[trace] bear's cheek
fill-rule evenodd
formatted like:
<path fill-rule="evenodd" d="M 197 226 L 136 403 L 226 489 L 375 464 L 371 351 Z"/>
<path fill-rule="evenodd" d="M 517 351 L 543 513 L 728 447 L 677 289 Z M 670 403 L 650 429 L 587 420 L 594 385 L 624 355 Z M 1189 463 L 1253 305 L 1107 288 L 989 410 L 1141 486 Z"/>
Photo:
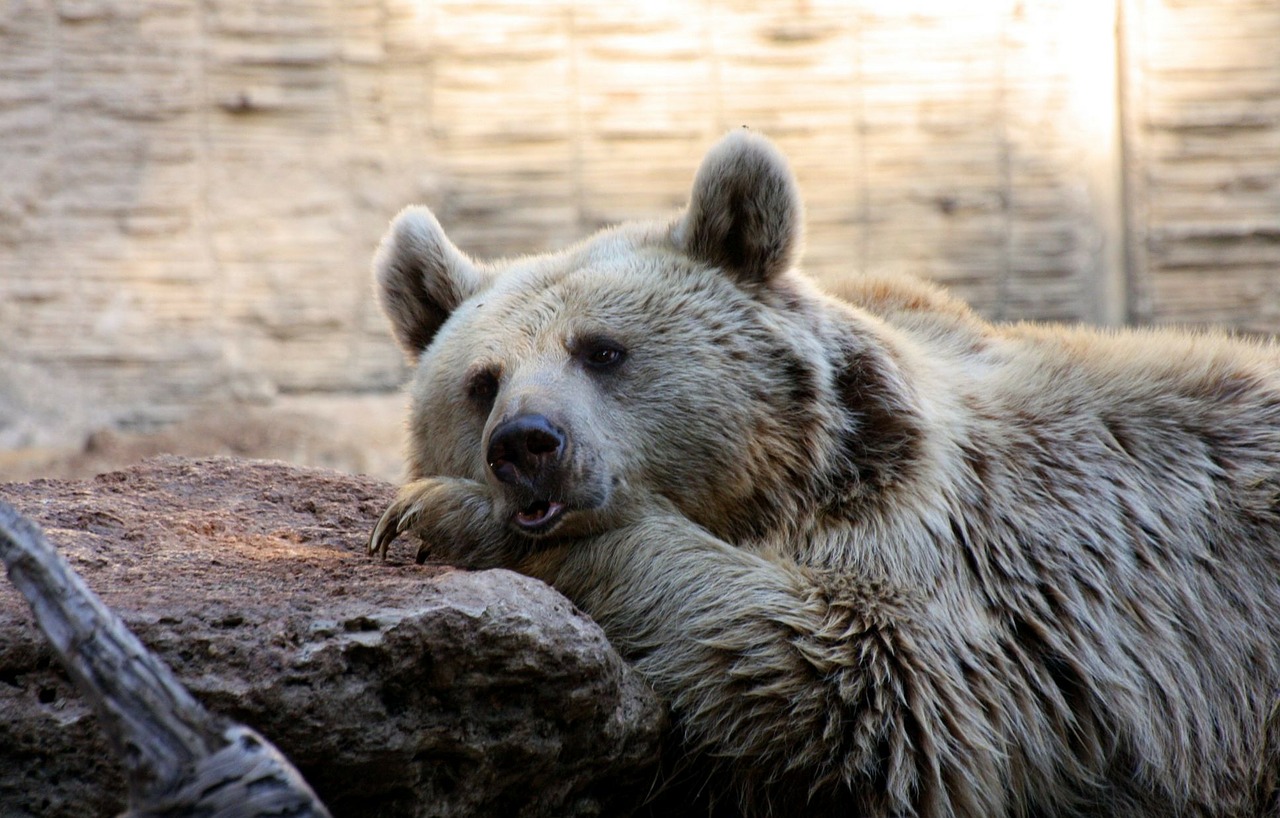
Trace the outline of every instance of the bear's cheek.
<path fill-rule="evenodd" d="M 574 464 L 574 480 L 580 484 L 582 493 L 595 495 L 601 507 L 625 504 L 629 495 L 644 481 L 640 478 L 645 468 L 646 452 L 649 446 L 645 429 L 635 422 L 637 410 L 623 402 L 609 401 L 596 404 L 597 411 L 583 420 L 575 449 Z"/>

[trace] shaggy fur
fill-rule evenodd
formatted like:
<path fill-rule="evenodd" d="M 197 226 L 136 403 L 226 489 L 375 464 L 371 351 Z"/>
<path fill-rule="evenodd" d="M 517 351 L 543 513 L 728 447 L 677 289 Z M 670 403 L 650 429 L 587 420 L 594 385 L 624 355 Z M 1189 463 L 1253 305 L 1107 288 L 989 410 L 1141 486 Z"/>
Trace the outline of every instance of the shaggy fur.
<path fill-rule="evenodd" d="M 424 555 L 474 568 L 509 567 L 549 581 L 588 611 L 671 706 L 692 775 L 706 776 L 708 792 L 746 815 L 983 816 L 1222 816 L 1256 814 L 1271 797 L 1276 741 L 1267 737 L 1280 676 L 1280 351 L 1216 335 L 989 325 L 938 290 L 913 281 L 850 280 L 836 298 L 819 292 L 791 269 L 800 241 L 800 205 L 787 163 L 763 138 L 738 131 L 715 147 L 697 174 L 689 208 L 672 221 L 618 226 L 560 253 L 483 265 L 465 259 L 423 209 L 400 215 L 374 265 L 393 330 L 417 365 L 412 388 L 410 480 L 373 534 L 371 549 L 383 551 L 401 530 L 421 535 Z M 485 463 L 492 430 L 513 417 L 544 416 L 568 441 L 553 477 L 534 487 L 500 482 Z M 568 509 L 552 530 L 528 536 L 514 522 L 518 511 L 542 499 Z"/>

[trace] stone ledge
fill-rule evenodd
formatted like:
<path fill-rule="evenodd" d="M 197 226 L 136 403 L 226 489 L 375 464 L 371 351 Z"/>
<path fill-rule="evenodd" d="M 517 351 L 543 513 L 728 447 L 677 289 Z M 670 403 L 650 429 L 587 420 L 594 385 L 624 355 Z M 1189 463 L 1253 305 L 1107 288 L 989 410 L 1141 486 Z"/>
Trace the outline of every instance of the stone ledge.
<path fill-rule="evenodd" d="M 336 816 L 623 816 L 644 800 L 655 774 L 663 712 L 652 693 L 613 650 L 598 626 L 550 587 L 506 571 L 470 572 L 367 558 L 363 539 L 393 492 L 393 486 L 366 478 L 255 460 L 161 458 L 82 482 L 44 480 L 0 485 L 0 497 L 36 521 L 86 581 L 209 708 L 256 728 L 291 758 Z M 0 815 L 48 817 L 114 814 L 125 806 L 123 779 L 90 712 L 58 665 L 19 594 L 6 584 L 0 587 Z"/>

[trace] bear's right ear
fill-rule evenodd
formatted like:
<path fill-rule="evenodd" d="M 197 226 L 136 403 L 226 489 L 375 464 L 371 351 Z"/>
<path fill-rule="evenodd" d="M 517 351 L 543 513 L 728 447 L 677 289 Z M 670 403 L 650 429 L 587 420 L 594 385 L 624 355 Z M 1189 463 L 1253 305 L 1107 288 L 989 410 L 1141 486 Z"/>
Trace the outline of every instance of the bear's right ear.
<path fill-rule="evenodd" d="M 688 208 L 676 223 L 672 235 L 677 246 L 694 259 L 723 270 L 741 284 L 750 287 L 762 285 L 792 265 L 802 242 L 803 224 L 802 206 L 794 176 L 784 156 L 764 137 L 741 128 L 726 135 L 707 153 L 696 174 Z"/>
<path fill-rule="evenodd" d="M 449 241 L 435 217 L 426 207 L 407 207 L 395 218 L 375 253 L 372 266 L 379 301 L 392 326 L 393 333 L 411 362 L 416 361 L 453 310 L 466 299 L 484 287 L 486 281 L 472 261 Z"/>

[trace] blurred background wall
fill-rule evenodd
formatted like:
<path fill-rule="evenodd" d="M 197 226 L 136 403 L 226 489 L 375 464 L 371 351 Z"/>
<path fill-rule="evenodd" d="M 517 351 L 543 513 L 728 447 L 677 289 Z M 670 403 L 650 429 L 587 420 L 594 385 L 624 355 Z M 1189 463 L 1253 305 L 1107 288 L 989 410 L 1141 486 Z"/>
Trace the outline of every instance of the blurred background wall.
<path fill-rule="evenodd" d="M 770 134 L 791 157 L 806 196 L 809 228 L 805 267 L 817 277 L 908 271 L 943 282 L 991 318 L 1222 325 L 1263 334 L 1280 330 L 1280 4 L 1275 0 L 567 0 L 545 2 L 425 0 L 10 0 L 0 4 L 0 450 L 81 444 L 93 428 L 151 428 L 221 401 L 264 405 L 293 396 L 387 392 L 405 373 L 369 291 L 368 259 L 388 219 L 407 202 L 428 202 L 461 247 L 480 256 L 552 250 L 612 221 L 679 208 L 701 153 L 724 130 L 746 124 Z"/>

